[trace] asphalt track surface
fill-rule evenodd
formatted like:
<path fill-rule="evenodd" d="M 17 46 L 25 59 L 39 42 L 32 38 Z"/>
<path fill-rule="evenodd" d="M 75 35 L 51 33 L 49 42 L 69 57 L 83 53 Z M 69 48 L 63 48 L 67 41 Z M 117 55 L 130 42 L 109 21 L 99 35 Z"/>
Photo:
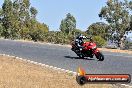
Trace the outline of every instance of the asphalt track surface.
<path fill-rule="evenodd" d="M 76 72 L 78 67 L 83 67 L 81 68 L 85 69 L 88 74 L 128 74 L 132 75 L 132 55 L 128 54 L 119 53 L 107 52 L 102 51 L 103 55 L 104 53 L 105 59 L 104 61 L 98 61 L 95 57 L 91 59 L 92 58 L 82 59 L 78 58 L 74 52 L 70 50 L 70 47 L 64 47 L 56 45 L 42 44 L 33 43 L 27 42 L 21 42 L 9 40 L 6 40 L 0 39 L 0 53 L 3 54 L 7 54 L 16 56 L 24 58 L 27 58 L 34 61 L 46 64 L 57 67 L 68 70 L 74 71 Z M 128 85 L 132 85 L 132 84 L 130 84 Z"/>

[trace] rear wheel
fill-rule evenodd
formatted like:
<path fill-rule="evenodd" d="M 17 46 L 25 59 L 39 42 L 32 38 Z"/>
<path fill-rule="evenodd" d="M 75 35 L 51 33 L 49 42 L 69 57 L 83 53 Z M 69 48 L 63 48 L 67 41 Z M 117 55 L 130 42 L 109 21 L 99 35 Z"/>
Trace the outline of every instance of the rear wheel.
<path fill-rule="evenodd" d="M 84 56 L 81 54 L 77 56 L 79 56 L 80 59 L 81 57 L 83 60 Z"/>
<path fill-rule="evenodd" d="M 100 52 L 98 52 L 98 54 L 96 56 L 97 59 L 99 59 L 99 61 L 103 61 L 104 59 L 104 55 Z"/>

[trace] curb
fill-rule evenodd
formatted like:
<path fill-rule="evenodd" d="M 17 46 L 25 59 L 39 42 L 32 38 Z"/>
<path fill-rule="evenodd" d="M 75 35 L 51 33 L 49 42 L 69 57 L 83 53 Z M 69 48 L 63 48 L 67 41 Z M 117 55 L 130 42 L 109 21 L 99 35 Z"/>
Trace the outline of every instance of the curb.
<path fill-rule="evenodd" d="M 127 85 L 125 84 L 121 84 L 121 86 L 126 86 L 124 87 L 132 88 L 132 86 Z"/>
<path fill-rule="evenodd" d="M 0 54 L 1 56 L 5 56 L 15 58 L 13 59 L 19 60 L 33 64 L 40 66 L 49 68 L 54 70 L 58 70 L 66 73 L 71 74 L 75 76 L 75 75 L 79 74 L 79 73 L 68 70 L 56 67 L 48 65 L 41 63 L 29 60 L 30 59 L 25 59 L 15 56 L 13 56 L 5 54 Z"/>

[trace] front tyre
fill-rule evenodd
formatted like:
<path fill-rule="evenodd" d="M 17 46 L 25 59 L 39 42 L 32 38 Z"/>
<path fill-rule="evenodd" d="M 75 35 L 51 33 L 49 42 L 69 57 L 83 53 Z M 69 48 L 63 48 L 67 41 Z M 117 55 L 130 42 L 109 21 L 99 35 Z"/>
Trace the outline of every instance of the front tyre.
<path fill-rule="evenodd" d="M 74 51 L 74 48 L 72 46 L 71 50 Z"/>
<path fill-rule="evenodd" d="M 104 55 L 100 52 L 98 52 L 98 54 L 96 56 L 97 59 L 99 59 L 99 61 L 103 61 L 104 59 Z"/>

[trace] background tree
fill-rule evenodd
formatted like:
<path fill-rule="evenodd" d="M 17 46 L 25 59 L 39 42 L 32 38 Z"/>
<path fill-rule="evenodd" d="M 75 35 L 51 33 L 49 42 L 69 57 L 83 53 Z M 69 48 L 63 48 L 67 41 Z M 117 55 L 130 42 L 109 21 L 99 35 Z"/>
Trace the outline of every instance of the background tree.
<path fill-rule="evenodd" d="M 31 15 L 32 18 L 36 18 L 36 16 L 38 12 L 35 7 L 31 7 L 30 9 Z"/>
<path fill-rule="evenodd" d="M 36 20 L 36 16 L 38 12 L 35 7 L 30 6 L 30 0 L 4 0 L 4 2 L 2 6 L 2 9 L 0 9 L 0 35 L 4 37 L 5 38 L 18 39 L 22 38 L 20 39 L 31 39 L 44 40 L 41 38 L 45 37 L 43 35 L 46 31 L 47 33 L 49 29 L 47 25 L 43 23 L 41 23 Z M 35 35 L 37 36 L 32 36 Z M 34 37 L 36 38 L 33 38 Z"/>
<path fill-rule="evenodd" d="M 132 30 L 132 16 L 131 14 L 130 25 L 129 27 L 128 30 Z"/>
<path fill-rule="evenodd" d="M 49 31 L 49 29 L 47 25 L 43 23 L 41 23 L 35 20 L 36 19 L 31 19 L 30 21 L 31 25 L 29 29 L 29 34 L 32 40 L 37 41 L 44 41 L 44 37 L 45 39 L 44 34 Z"/>
<path fill-rule="evenodd" d="M 106 45 L 106 41 L 100 36 L 93 36 L 93 39 L 95 43 L 96 43 L 98 47 L 101 47 Z"/>
<path fill-rule="evenodd" d="M 106 40 L 107 40 L 108 36 L 109 36 L 108 32 L 109 26 L 106 24 L 102 22 L 97 22 L 92 24 L 86 29 L 89 29 L 85 32 L 89 35 L 94 36 L 100 36 Z"/>
<path fill-rule="evenodd" d="M 72 16 L 69 12 L 66 16 L 66 18 L 61 21 L 60 29 L 63 33 L 64 32 L 68 34 L 71 34 L 74 29 L 76 29 L 76 20 L 74 16 Z"/>
<path fill-rule="evenodd" d="M 28 0 L 18 0 L 19 6 L 19 21 L 20 23 L 19 24 L 20 28 L 19 28 L 21 36 L 21 38 L 24 38 L 24 31 L 27 21 L 31 20 L 30 19 L 30 15 L 29 11 L 30 7 L 30 1 Z"/>
<path fill-rule="evenodd" d="M 1 20 L 2 20 L 2 24 L 4 29 L 2 33 L 2 35 L 6 38 L 10 38 L 8 37 L 13 36 L 13 29 L 12 31 L 13 25 L 12 23 L 13 19 L 13 5 L 11 0 L 5 0 L 2 6 L 2 10 L 3 12 Z M 14 32 L 15 34 L 15 31 Z"/>
<path fill-rule="evenodd" d="M 127 28 L 129 27 L 130 17 L 129 12 L 126 6 L 126 2 L 124 2 L 117 0 L 108 0 L 106 4 L 107 4 L 106 6 L 102 7 L 101 11 L 99 15 L 100 18 L 104 18 L 109 24 L 111 28 L 110 30 L 112 35 L 115 31 L 117 36 L 117 38 L 116 38 L 118 42 L 118 46 L 120 42 L 121 44 L 121 39 L 125 33 Z"/>
<path fill-rule="evenodd" d="M 0 9 L 0 37 L 3 35 L 1 35 L 3 31 L 2 20 L 3 12 L 1 8 Z"/>

